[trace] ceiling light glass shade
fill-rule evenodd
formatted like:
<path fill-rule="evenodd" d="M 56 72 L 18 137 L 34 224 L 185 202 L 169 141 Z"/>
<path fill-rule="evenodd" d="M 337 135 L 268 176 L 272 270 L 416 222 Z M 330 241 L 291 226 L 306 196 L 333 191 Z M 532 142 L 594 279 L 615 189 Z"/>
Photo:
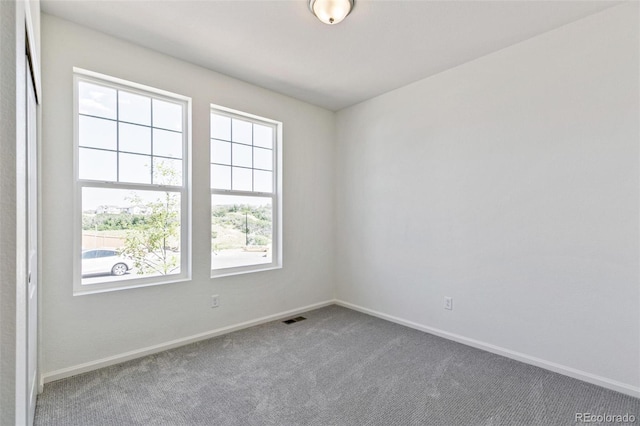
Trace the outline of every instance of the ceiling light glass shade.
<path fill-rule="evenodd" d="M 336 24 L 342 21 L 351 11 L 353 7 L 353 0 L 309 0 L 309 8 L 320 21 L 326 24 Z"/>

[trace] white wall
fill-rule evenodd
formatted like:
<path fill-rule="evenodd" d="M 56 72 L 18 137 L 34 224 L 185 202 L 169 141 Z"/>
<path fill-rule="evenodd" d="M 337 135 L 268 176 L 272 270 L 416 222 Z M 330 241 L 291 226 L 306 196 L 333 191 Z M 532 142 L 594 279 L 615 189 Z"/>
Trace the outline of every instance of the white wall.
<path fill-rule="evenodd" d="M 21 3 L 0 1 L 0 425 L 15 423 L 16 383 L 16 235 L 16 137 L 16 104 L 17 56 L 16 52 L 17 40 L 17 10 Z"/>
<path fill-rule="evenodd" d="M 639 390 L 640 378 L 639 197 L 639 101 L 638 4 L 634 2 L 613 8 L 339 112 L 337 116 L 336 271 L 338 299 L 381 313 L 555 363 Z M 443 310 L 443 296 L 454 296 L 454 311 Z"/>
<path fill-rule="evenodd" d="M 43 361 L 42 370 L 45 374 L 96 360 L 328 300 L 333 299 L 333 234 L 327 231 L 333 227 L 334 173 L 334 113 L 131 44 L 48 15 L 42 16 L 43 87 L 43 162 L 42 167 L 43 239 L 42 243 Z M 188 96 L 193 98 L 193 279 L 191 282 L 72 297 L 72 262 L 73 208 L 72 70 L 75 66 Z M 284 125 L 284 246 L 284 269 L 216 279 L 210 279 L 210 266 L 209 118 L 209 103 L 217 104 L 281 121 Z M 210 297 L 219 293 L 221 306 L 215 310 L 209 307 Z"/>

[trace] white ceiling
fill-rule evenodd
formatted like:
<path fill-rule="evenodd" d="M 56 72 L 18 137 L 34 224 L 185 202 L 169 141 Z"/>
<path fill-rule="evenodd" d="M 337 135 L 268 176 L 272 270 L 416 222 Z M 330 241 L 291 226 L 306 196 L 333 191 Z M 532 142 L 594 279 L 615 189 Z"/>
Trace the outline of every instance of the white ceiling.
<path fill-rule="evenodd" d="M 272 1 L 207 0 L 195 1 L 182 0 L 164 1 L 131 0 L 127 1 L 42 0 L 43 12 L 61 17 L 155 50 L 284 94 L 333 110 L 338 110 L 556 28 L 619 3 L 615 1 L 527 1 L 521 0 L 499 1 L 392 1 L 358 0 L 352 13 L 340 24 L 333 26 L 323 25 L 309 12 L 306 0 Z"/>

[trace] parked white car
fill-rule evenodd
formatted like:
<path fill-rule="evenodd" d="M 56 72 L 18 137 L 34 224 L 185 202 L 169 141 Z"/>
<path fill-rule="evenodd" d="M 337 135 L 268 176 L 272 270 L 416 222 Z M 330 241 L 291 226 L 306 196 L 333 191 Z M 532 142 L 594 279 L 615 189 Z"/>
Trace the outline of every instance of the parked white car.
<path fill-rule="evenodd" d="M 119 255 L 117 251 L 113 249 L 107 249 L 102 248 L 96 249 L 83 250 L 82 255 L 82 275 L 99 274 L 109 274 L 117 276 L 121 276 L 128 272 L 133 266 L 131 261 Z"/>

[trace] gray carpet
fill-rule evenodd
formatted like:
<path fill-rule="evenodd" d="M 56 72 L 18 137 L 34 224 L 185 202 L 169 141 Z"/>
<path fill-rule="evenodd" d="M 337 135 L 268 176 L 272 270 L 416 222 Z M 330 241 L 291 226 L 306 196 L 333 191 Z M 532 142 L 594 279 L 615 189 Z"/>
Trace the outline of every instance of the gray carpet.
<path fill-rule="evenodd" d="M 48 384 L 37 401 L 36 425 L 371 425 L 573 425 L 576 411 L 603 414 L 634 414 L 639 425 L 640 400 L 566 377 L 337 306 L 331 306 L 303 314 L 307 320 L 288 325 L 274 322 Z"/>

